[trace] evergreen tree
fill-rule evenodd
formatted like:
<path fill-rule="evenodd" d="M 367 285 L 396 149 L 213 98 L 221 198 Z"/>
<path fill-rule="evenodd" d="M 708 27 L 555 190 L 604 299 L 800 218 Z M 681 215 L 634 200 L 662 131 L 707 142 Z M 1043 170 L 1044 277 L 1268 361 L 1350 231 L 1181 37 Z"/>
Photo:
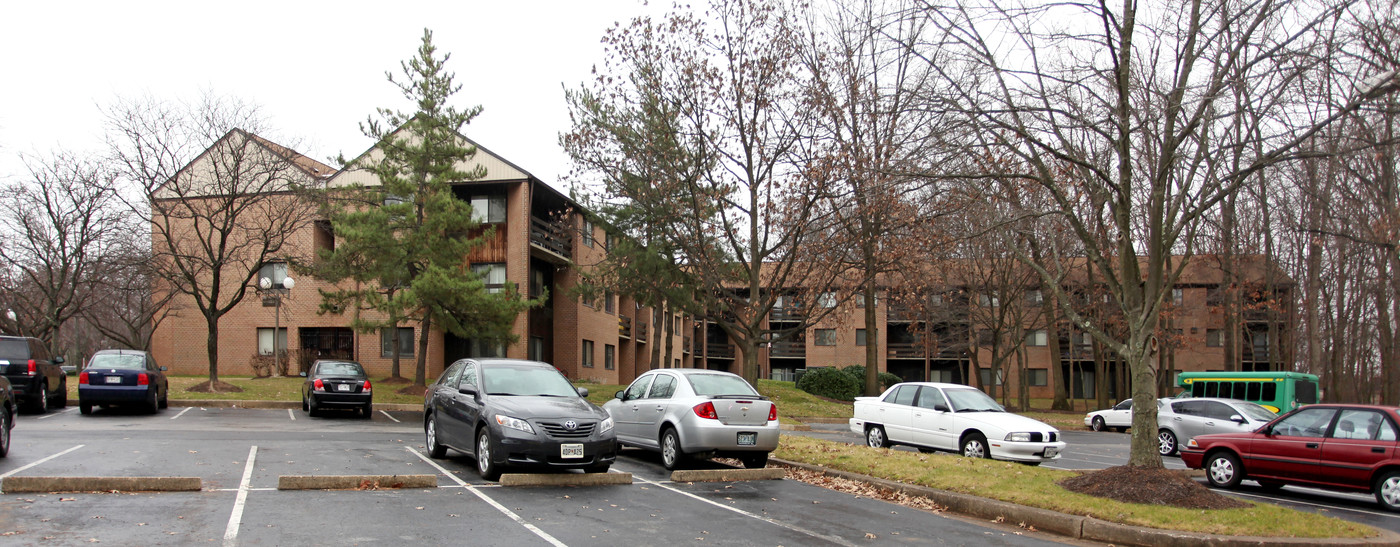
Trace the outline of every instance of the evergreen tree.
<path fill-rule="evenodd" d="M 459 132 L 482 110 L 479 106 L 462 111 L 446 103 L 461 88 L 444 68 L 450 54 L 437 55 L 430 30 L 425 29 L 417 56 L 401 64 L 404 80 L 385 74 L 417 108 L 412 113 L 378 108 L 379 120 L 372 117 L 360 126 L 363 133 L 376 140 L 376 147 L 347 164 L 349 169 L 363 170 L 378 180 L 379 186 L 354 186 L 330 189 L 327 214 L 340 241 L 334 250 L 323 251 L 313 275 L 343 285 L 338 291 L 323 291 L 322 312 L 353 311 L 352 328 L 364 333 L 390 327 L 394 348 L 393 378 L 399 378 L 397 325 L 405 321 L 419 321 L 417 359 L 413 386 L 426 385 L 426 351 L 430 330 L 435 326 L 460 337 L 514 342 L 511 327 L 516 316 L 535 302 L 523 300 L 512 285 L 495 294 L 487 289 L 484 278 L 471 270 L 468 254 L 494 235 L 492 229 L 483 229 L 473 217 L 470 205 L 454 195 L 452 185 L 485 177 L 484 167 L 465 168 L 477 151 Z"/>

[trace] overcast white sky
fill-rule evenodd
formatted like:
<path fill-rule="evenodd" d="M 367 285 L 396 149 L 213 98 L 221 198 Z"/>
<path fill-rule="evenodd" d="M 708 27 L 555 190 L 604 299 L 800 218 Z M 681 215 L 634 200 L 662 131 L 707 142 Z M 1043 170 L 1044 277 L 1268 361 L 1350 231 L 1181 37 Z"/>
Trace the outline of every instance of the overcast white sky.
<path fill-rule="evenodd" d="M 447 1 L 337 2 L 281 1 L 199 2 L 111 1 L 83 2 L 53 1 L 7 3 L 0 26 L 0 181 L 22 180 L 27 174 L 17 156 L 59 149 L 97 151 L 101 145 L 101 108 L 119 97 L 150 95 L 167 100 L 193 100 L 203 89 L 256 102 L 277 133 L 264 136 L 296 145 L 299 151 L 322 161 L 341 152 L 354 157 L 372 144 L 357 128 L 378 106 L 410 111 L 412 107 L 383 76 L 415 53 L 424 27 L 432 28 L 437 50 L 453 54 L 448 66 L 463 86 L 453 103 L 460 107 L 483 105 L 483 113 L 464 130 L 467 136 L 557 188 L 569 165 L 556 137 L 569 126 L 562 86 L 577 87 L 602 60 L 601 38 L 608 26 L 669 5 L 646 7 L 638 0 L 539 0 L 528 2 Z"/>

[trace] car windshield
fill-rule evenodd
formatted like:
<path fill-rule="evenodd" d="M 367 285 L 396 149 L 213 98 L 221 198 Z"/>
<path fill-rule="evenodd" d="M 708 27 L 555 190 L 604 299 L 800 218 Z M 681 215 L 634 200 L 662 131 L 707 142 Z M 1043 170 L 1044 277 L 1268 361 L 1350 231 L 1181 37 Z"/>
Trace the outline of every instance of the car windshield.
<path fill-rule="evenodd" d="M 555 369 L 531 366 L 497 366 L 484 366 L 482 370 L 485 392 L 490 395 L 573 397 L 578 397 L 579 393 L 569 381 Z"/>
<path fill-rule="evenodd" d="M 1252 421 L 1262 421 L 1266 422 L 1272 420 L 1278 415 L 1258 404 L 1250 402 L 1235 403 L 1235 407 L 1241 411 L 1245 417 Z"/>
<path fill-rule="evenodd" d="M 24 361 L 28 359 L 29 351 L 28 341 L 24 339 L 6 339 L 0 341 L 0 360 L 20 361 Z"/>
<path fill-rule="evenodd" d="M 364 372 L 361 364 L 350 362 L 327 362 L 320 364 L 317 370 L 317 375 L 328 376 L 364 376 Z"/>
<path fill-rule="evenodd" d="M 107 354 L 95 355 L 89 362 L 88 368 L 141 370 L 145 368 L 143 356 L 139 355 Z"/>
<path fill-rule="evenodd" d="M 757 397 L 758 393 L 744 380 L 738 376 L 727 374 L 691 374 L 686 377 L 696 394 L 700 396 L 719 396 L 728 395 L 751 396 Z"/>
<path fill-rule="evenodd" d="M 956 412 L 1003 412 L 1002 407 L 982 391 L 968 388 L 969 389 L 944 389 L 946 395 Z"/>

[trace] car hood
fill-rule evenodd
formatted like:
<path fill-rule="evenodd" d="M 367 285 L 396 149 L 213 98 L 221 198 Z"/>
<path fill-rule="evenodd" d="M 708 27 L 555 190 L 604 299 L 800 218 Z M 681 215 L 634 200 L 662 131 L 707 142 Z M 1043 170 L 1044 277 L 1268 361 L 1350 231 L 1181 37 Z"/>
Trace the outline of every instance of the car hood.
<path fill-rule="evenodd" d="M 1022 431 L 1037 432 L 1058 431 L 1057 428 L 1031 418 L 1008 412 L 964 412 L 959 414 L 959 418 L 972 422 L 1001 429 L 1006 432 L 1018 432 Z"/>
<path fill-rule="evenodd" d="M 507 396 L 491 396 L 486 406 L 487 411 L 509 415 L 516 418 L 525 419 L 540 418 L 544 419 L 559 418 L 584 418 L 601 420 L 607 417 L 605 413 L 582 397 Z"/>

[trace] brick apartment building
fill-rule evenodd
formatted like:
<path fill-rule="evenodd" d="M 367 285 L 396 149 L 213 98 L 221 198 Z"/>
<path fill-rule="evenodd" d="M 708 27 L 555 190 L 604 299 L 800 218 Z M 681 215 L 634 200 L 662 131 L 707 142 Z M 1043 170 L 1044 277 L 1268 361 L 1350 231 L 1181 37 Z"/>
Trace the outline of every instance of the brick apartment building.
<path fill-rule="evenodd" d="M 461 339 L 435 329 L 430 335 L 426 359 L 428 378 L 436 377 L 451 361 L 467 356 L 501 356 L 549 361 L 572 378 L 625 384 L 643 371 L 663 366 L 736 370 L 743 357 L 715 324 L 678 314 L 666 319 L 673 326 L 669 341 L 656 327 L 652 310 L 623 295 L 609 295 L 596 302 L 583 302 L 568 291 L 579 283 L 579 268 L 602 260 L 608 235 L 584 219 L 580 205 L 515 165 L 477 144 L 478 153 L 461 170 L 485 168 L 486 177 L 453 186 L 456 196 L 471 203 L 480 220 L 495 227 L 494 239 L 468 257 L 490 284 L 514 283 L 531 297 L 548 294 L 546 305 L 520 314 L 513 327 L 518 342 L 507 346 L 488 340 Z M 760 377 L 787 380 L 806 367 L 863 365 L 867 343 L 878 345 L 879 368 L 907 379 L 969 383 L 976 363 L 985 384 L 991 384 L 992 337 L 982 311 L 1015 304 L 1031 310 L 994 338 L 1025 353 L 1005 364 L 1001 384 L 1013 390 L 1019 381 L 1028 381 L 1032 397 L 1052 397 L 1050 335 L 1058 337 L 1061 367 L 1075 397 L 1092 396 L 1097 382 L 1108 382 L 1110 393 L 1126 393 L 1126 370 L 1110 359 L 1097 379 L 1093 341 L 1058 318 L 1051 329 L 1036 310 L 1044 297 L 1033 284 L 991 297 L 975 282 L 953 277 L 919 312 L 883 294 L 875 299 L 878 335 L 867 340 L 861 299 L 814 298 L 840 308 L 814 327 L 759 349 Z M 263 262 L 255 279 L 269 277 L 274 287 L 245 299 L 221 320 L 219 337 L 220 373 L 250 376 L 255 356 L 272 354 L 274 347 L 288 349 L 292 374 L 319 357 L 357 359 L 376 377 L 389 374 L 393 350 L 388 334 L 353 332 L 347 315 L 317 314 L 324 281 L 299 275 L 292 289 L 282 290 L 284 277 L 297 275 L 289 263 L 312 258 L 316 249 L 334 246 L 336 238 L 327 221 L 315 219 L 290 235 L 284 256 Z M 1172 294 L 1174 311 L 1162 334 L 1162 370 L 1273 370 L 1287 367 L 1293 321 L 1290 305 L 1258 306 L 1265 292 L 1278 302 L 1291 303 L 1291 282 L 1257 257 L 1245 257 L 1239 269 L 1240 286 L 1256 287 L 1238 314 L 1239 354 L 1227 358 L 1222 283 L 1224 269 L 1215 257 L 1195 257 Z M 159 324 L 152 341 L 155 357 L 181 375 L 207 373 L 206 327 L 202 318 L 177 298 L 172 315 Z M 254 135 L 253 141 L 289 163 L 288 180 L 336 186 L 378 183 L 367 171 L 335 170 Z M 401 373 L 411 376 L 417 355 L 417 324 L 401 324 Z M 805 313 L 793 298 L 780 302 L 769 316 L 770 326 L 781 327 Z M 209 153 L 185 167 L 194 174 L 208 169 Z M 653 364 L 655 345 L 667 348 Z M 1076 306 L 1088 307 L 1096 297 L 1086 297 Z"/>

